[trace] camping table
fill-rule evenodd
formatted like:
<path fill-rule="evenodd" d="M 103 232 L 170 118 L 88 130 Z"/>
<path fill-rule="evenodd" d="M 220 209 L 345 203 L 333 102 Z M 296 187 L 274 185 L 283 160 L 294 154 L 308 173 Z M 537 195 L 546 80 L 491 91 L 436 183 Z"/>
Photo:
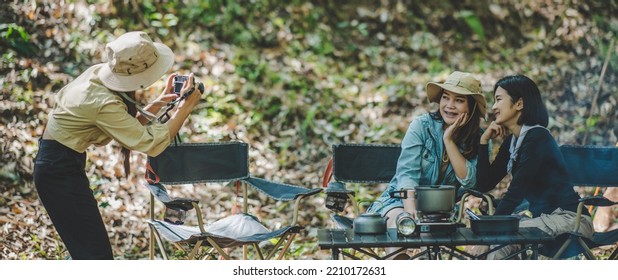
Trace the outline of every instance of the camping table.
<path fill-rule="evenodd" d="M 354 259 L 360 258 L 341 249 L 354 249 L 368 256 L 378 259 L 385 259 L 409 248 L 424 248 L 423 252 L 411 257 L 414 259 L 426 254 L 432 259 L 440 259 L 440 253 L 443 252 L 457 258 L 480 259 L 485 257 L 490 253 L 507 245 L 518 244 L 522 248 L 505 259 L 511 258 L 521 253 L 525 257 L 531 250 L 530 259 L 538 259 L 538 244 L 553 240 L 551 236 L 537 228 L 520 228 L 518 233 L 502 235 L 476 235 L 468 228 L 459 227 L 454 233 L 437 235 L 426 233 L 413 237 L 406 237 L 398 235 L 396 229 L 390 227 L 385 234 L 375 235 L 356 235 L 352 229 L 318 229 L 318 246 L 322 249 L 332 249 L 332 259 L 338 259 L 340 253 Z M 463 245 L 497 245 L 488 252 L 478 255 L 472 255 L 456 247 Z M 401 249 L 382 257 L 378 256 L 371 248 L 385 248 L 393 247 Z"/>

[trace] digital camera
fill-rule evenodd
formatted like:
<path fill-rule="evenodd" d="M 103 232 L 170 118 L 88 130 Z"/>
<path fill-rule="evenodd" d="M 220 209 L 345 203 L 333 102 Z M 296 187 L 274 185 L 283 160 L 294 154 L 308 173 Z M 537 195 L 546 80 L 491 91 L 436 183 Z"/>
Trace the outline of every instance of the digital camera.
<path fill-rule="evenodd" d="M 178 75 L 174 77 L 173 85 L 174 85 L 173 91 L 176 95 L 180 95 L 181 90 L 186 80 L 187 81 L 189 78 L 189 76 Z"/>

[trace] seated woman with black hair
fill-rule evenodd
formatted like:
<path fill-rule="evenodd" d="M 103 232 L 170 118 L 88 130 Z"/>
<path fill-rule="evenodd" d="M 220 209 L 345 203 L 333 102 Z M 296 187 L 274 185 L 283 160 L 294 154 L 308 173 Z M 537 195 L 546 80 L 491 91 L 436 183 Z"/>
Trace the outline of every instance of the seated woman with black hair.
<path fill-rule="evenodd" d="M 490 165 L 488 153 L 478 153 L 477 166 L 477 189 L 484 192 L 491 190 L 508 174 L 513 175 L 508 190 L 496 208 L 495 215 L 510 215 L 525 198 L 530 203 L 529 209 L 533 218 L 521 220 L 520 227 L 537 227 L 554 237 L 572 230 L 576 221 L 576 214 L 579 197 L 569 179 L 564 160 L 557 144 L 550 132 L 546 128 L 548 124 L 548 113 L 536 84 L 525 75 L 506 76 L 497 82 L 494 88 L 495 103 L 492 108 L 495 119 L 480 137 L 479 150 L 487 150 L 489 140 L 510 134 L 502 144 L 494 161 Z M 593 227 L 589 212 L 584 209 L 580 233 L 587 237 L 592 237 Z M 518 245 L 509 245 L 489 255 L 489 259 L 502 259 L 515 250 Z"/>

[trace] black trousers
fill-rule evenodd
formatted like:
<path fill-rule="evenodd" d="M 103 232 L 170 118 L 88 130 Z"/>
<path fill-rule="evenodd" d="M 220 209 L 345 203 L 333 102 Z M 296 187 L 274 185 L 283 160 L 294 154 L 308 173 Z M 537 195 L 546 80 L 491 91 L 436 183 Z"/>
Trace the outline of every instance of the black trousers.
<path fill-rule="evenodd" d="M 113 259 L 111 246 L 97 203 L 89 186 L 89 181 L 85 173 L 86 154 L 77 152 L 53 140 L 40 140 L 39 150 L 36 158 L 34 170 L 34 180 L 39 196 L 57 231 L 68 250 L 72 259 L 85 259 L 89 260 L 106 259 Z"/>

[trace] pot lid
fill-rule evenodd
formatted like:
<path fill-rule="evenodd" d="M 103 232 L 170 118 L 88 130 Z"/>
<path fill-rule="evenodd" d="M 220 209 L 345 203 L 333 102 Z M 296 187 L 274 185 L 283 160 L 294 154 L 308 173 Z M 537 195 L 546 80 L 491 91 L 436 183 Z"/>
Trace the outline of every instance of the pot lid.
<path fill-rule="evenodd" d="M 451 185 L 420 185 L 415 187 L 417 188 L 415 189 L 426 190 L 444 190 L 455 189 L 455 187 Z"/>

